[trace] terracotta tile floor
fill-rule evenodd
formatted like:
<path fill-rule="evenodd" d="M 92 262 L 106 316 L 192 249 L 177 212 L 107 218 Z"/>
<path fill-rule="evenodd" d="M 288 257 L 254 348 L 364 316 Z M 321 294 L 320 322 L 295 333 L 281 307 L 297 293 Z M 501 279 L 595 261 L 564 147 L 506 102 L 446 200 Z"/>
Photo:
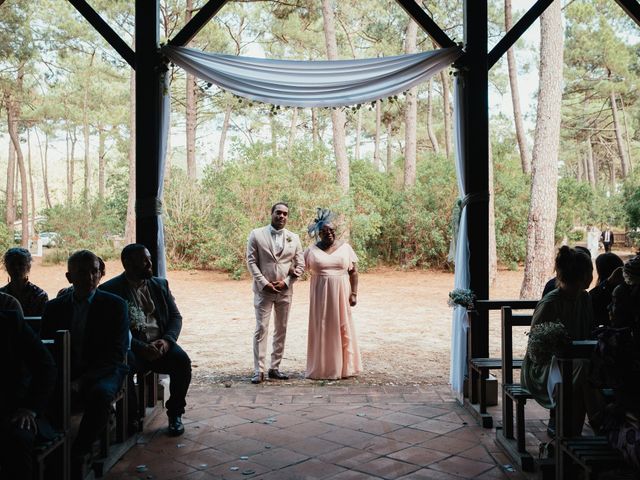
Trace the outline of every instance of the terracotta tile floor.
<path fill-rule="evenodd" d="M 113 468 L 104 479 L 183 479 L 187 480 L 240 479 L 346 479 L 526 479 L 523 475 L 511 467 L 508 459 L 494 441 L 495 429 L 482 429 L 470 414 L 455 401 L 448 386 L 431 386 L 399 387 L 289 386 L 269 382 L 258 386 L 237 384 L 227 389 L 216 386 L 191 388 L 189 395 L 187 411 L 183 418 L 187 432 L 180 438 L 165 436 L 166 416 L 158 415 L 137 444 Z M 530 426 L 527 440 L 533 454 L 544 434 L 545 411 L 534 406 L 527 409 Z M 499 411 L 494 406 L 491 411 L 495 414 Z"/>

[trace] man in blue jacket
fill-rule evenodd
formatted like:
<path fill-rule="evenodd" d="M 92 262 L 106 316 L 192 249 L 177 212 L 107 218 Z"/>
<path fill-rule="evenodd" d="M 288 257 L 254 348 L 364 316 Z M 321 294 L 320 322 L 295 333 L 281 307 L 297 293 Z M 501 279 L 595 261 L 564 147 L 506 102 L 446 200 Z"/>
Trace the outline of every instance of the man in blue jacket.
<path fill-rule="evenodd" d="M 72 446 L 72 466 L 74 470 L 81 466 L 92 446 L 107 425 L 112 404 L 127 374 L 126 355 L 128 347 L 128 331 L 129 323 L 126 303 L 120 298 L 110 293 L 98 291 L 97 286 L 101 277 L 98 257 L 87 249 L 73 253 L 68 260 L 66 277 L 73 286 L 72 292 L 47 302 L 42 318 L 41 334 L 42 338 L 52 337 L 57 330 L 69 330 L 71 341 L 71 379 L 72 405 L 81 405 L 84 412 L 77 436 Z"/>
<path fill-rule="evenodd" d="M 101 285 L 101 289 L 119 296 L 128 302 L 132 338 L 131 349 L 133 355 L 129 355 L 129 364 L 137 372 L 153 371 L 170 375 L 170 398 L 166 403 L 168 419 L 168 432 L 172 437 L 184 434 L 184 427 L 181 418 L 185 410 L 187 393 L 191 379 L 191 359 L 177 343 L 182 326 L 182 317 L 178 309 L 166 279 L 153 276 L 153 267 L 150 253 L 143 244 L 131 244 L 124 247 L 120 255 L 125 272 Z"/>

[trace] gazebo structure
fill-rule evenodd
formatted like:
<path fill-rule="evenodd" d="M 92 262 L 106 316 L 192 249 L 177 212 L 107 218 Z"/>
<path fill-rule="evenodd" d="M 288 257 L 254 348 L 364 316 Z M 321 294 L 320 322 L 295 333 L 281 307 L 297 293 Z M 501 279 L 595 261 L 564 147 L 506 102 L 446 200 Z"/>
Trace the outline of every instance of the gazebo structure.
<path fill-rule="evenodd" d="M 465 0 L 463 4 L 464 36 L 462 44 L 463 53 L 456 63 L 461 81 L 461 145 L 465 196 L 461 201 L 467 212 L 466 221 L 469 244 L 469 287 L 480 301 L 489 299 L 489 138 L 488 71 L 521 36 L 554 0 L 538 0 L 489 52 L 487 44 L 487 0 Z M 124 59 L 136 73 L 136 92 L 136 223 L 137 241 L 146 245 L 151 254 L 156 272 L 164 273 L 164 245 L 162 221 L 162 182 L 166 142 L 161 131 L 162 120 L 169 107 L 163 100 L 167 69 L 161 50 L 159 35 L 160 17 L 159 0 L 135 0 L 135 51 L 131 49 L 85 0 L 68 0 Z M 184 47 L 228 1 L 226 0 L 209 0 L 187 24 L 168 42 L 169 46 Z M 455 42 L 427 14 L 415 0 L 396 0 L 403 8 L 441 48 L 457 46 Z M 478 317 L 471 326 L 471 348 L 475 356 L 488 357 L 488 318 L 486 312 Z M 634 20 L 640 25 L 640 5 L 637 0 L 614 0 Z"/>

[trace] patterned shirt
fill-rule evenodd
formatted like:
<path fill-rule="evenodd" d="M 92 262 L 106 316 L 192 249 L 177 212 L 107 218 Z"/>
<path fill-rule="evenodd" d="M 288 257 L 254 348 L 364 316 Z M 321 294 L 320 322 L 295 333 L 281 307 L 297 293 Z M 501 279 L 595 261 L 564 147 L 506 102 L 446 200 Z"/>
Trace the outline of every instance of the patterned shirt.
<path fill-rule="evenodd" d="M 0 288 L 0 292 L 8 294 L 17 299 L 21 306 L 25 316 L 41 316 L 44 310 L 45 303 L 48 301 L 48 296 L 46 292 L 37 286 L 30 282 L 27 282 L 22 290 L 19 294 L 13 291 L 10 284 L 5 285 L 4 287 Z"/>

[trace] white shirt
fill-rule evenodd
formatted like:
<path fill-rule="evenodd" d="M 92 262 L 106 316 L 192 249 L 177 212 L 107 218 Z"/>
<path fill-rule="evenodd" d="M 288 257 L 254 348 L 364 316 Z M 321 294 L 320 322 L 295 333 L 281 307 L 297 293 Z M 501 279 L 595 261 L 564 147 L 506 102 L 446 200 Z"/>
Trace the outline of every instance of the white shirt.
<path fill-rule="evenodd" d="M 274 250 L 277 254 L 281 253 L 284 248 L 284 229 L 277 230 L 270 224 L 270 230 L 272 242 L 273 242 Z"/>

